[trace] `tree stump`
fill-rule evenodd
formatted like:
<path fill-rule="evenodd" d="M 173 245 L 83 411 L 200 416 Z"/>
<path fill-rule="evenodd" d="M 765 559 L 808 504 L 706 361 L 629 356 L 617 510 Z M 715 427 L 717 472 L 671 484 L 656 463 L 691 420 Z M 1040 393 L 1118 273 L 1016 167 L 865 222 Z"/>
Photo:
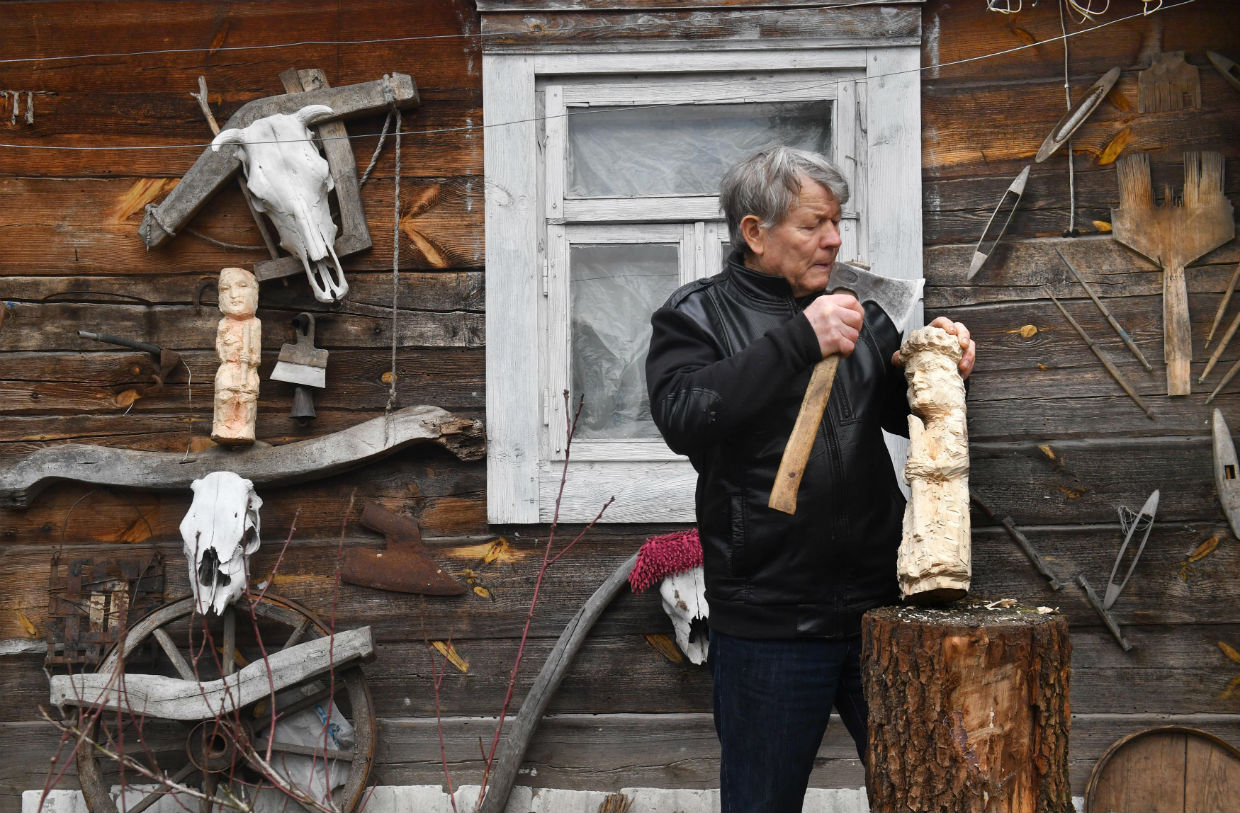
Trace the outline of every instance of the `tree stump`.
<path fill-rule="evenodd" d="M 1072 810 L 1067 757 L 1070 724 L 1069 685 L 1071 647 L 1063 615 L 1038 613 L 1031 608 L 987 609 L 981 603 L 942 609 L 890 607 L 869 611 L 863 619 L 862 677 L 869 704 L 869 737 L 866 773 L 870 810 L 891 813 L 914 811 L 1066 811 Z"/>

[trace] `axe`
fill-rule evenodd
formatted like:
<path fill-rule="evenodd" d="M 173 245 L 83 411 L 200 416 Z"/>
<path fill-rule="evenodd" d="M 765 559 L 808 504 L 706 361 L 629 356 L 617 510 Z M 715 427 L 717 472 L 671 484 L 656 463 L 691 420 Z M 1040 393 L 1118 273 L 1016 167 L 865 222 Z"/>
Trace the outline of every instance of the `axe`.
<path fill-rule="evenodd" d="M 820 360 L 814 368 L 791 434 L 787 442 L 768 502 L 770 508 L 788 514 L 795 514 L 797 495 L 806 464 L 829 398 L 840 358 L 837 353 Z M 872 302 L 878 305 L 894 323 L 897 330 L 903 333 L 916 308 L 924 283 L 922 279 L 911 280 L 882 277 L 843 263 L 835 263 L 826 289 L 827 293 L 847 292 L 853 294 L 861 303 Z"/>
<path fill-rule="evenodd" d="M 398 592 L 448 596 L 466 593 L 466 587 L 439 567 L 421 540 L 420 526 L 414 520 L 394 513 L 374 503 L 368 503 L 364 509 L 360 521 L 363 526 L 382 533 L 387 539 L 387 548 L 382 551 L 352 549 L 344 551 L 341 569 L 341 580 L 351 584 Z"/>

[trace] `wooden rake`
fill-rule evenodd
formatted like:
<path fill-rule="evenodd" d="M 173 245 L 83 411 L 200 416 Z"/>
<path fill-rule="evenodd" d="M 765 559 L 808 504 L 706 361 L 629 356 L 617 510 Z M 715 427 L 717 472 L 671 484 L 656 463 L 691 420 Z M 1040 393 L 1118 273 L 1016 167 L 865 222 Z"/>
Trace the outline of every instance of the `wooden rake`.
<path fill-rule="evenodd" d="M 1184 266 L 1235 237 L 1235 228 L 1232 206 L 1223 194 L 1224 161 L 1220 152 L 1188 153 L 1184 154 L 1184 186 L 1181 200 L 1176 200 L 1169 187 L 1165 190 L 1163 203 L 1155 206 L 1148 157 L 1145 153 L 1126 156 L 1117 162 L 1121 206 L 1111 210 L 1114 238 L 1161 266 L 1164 272 L 1163 319 L 1168 396 L 1190 395 L 1191 336 Z"/>

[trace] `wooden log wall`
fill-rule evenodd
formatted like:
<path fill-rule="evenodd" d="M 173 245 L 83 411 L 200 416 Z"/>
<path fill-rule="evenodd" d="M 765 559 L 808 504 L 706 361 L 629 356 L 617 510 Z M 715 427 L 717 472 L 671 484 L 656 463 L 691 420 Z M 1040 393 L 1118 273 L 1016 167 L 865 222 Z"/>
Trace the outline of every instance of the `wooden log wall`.
<path fill-rule="evenodd" d="M 264 283 L 259 313 L 265 327 L 258 437 L 273 444 L 343 429 L 382 413 L 387 402 L 395 330 L 397 405 L 429 404 L 484 419 L 482 106 L 477 12 L 470 0 L 360 0 L 354 3 L 82 2 L 7 2 L 0 41 L 0 60 L 0 90 L 35 91 L 33 124 L 0 101 L 0 144 L 185 148 L 60 151 L 0 147 L 0 466 L 65 441 L 190 453 L 203 449 L 209 429 L 216 307 L 209 281 L 226 265 L 252 263 L 263 254 L 216 247 L 188 233 L 149 253 L 136 235 L 145 205 L 163 198 L 210 138 L 192 91 L 203 74 L 220 121 L 249 99 L 280 92 L 279 72 L 319 66 L 333 85 L 369 81 L 396 70 L 414 76 L 423 104 L 404 114 L 399 223 L 395 223 L 391 140 L 362 194 L 375 247 L 344 262 L 353 291 L 338 309 L 317 305 L 300 279 Z M 982 348 L 969 397 L 973 489 L 1023 528 L 1057 574 L 1104 585 L 1121 538 L 1116 506 L 1138 507 L 1153 488 L 1162 489 L 1159 519 L 1135 574 L 1112 611 L 1136 649 L 1122 653 L 1075 585 L 1052 593 L 1003 531 L 974 515 L 975 595 L 1051 605 L 1067 615 L 1073 637 L 1071 783 L 1079 796 L 1095 760 L 1117 737 L 1170 719 L 1240 741 L 1240 668 L 1218 644 L 1240 647 L 1240 551 L 1213 493 L 1207 391 L 1174 401 L 1161 395 L 1161 275 L 1101 230 L 1118 198 L 1114 166 L 1097 163 L 1107 144 L 1127 129 L 1128 150 L 1151 151 L 1156 183 L 1179 184 L 1183 149 L 1218 149 L 1227 157 L 1229 200 L 1240 206 L 1240 94 L 1207 65 L 1207 48 L 1240 59 L 1240 35 L 1230 0 L 1204 0 L 1071 38 L 1068 68 L 1075 97 L 1112 65 L 1124 69 L 1119 84 L 1074 138 L 1077 237 L 1069 238 L 1067 150 L 1036 166 L 1004 242 L 973 281 L 964 280 L 974 245 L 996 202 L 1064 112 L 1063 55 L 1056 4 L 1042 3 L 1009 17 L 986 11 L 982 0 L 929 0 L 923 10 L 923 180 L 927 317 L 947 312 L 969 323 Z M 449 671 L 438 696 L 454 783 L 479 780 L 478 739 L 491 739 L 548 528 L 496 528 L 485 524 L 485 466 L 422 447 L 348 474 L 262 493 L 264 543 L 252 572 L 343 626 L 373 625 L 379 657 L 366 667 L 382 728 L 372 780 L 383 784 L 442 783 L 429 640 L 451 640 L 469 668 Z M 706 671 L 662 656 L 649 638 L 672 632 L 655 596 L 625 594 L 605 613 L 558 692 L 519 782 L 539 786 L 615 790 L 626 786 L 711 787 L 718 782 Z M 0 809 L 15 809 L 20 790 L 42 787 L 57 737 L 36 711 L 48 701 L 43 655 L 51 558 L 164 552 L 169 599 L 188 592 L 177 528 L 190 496 L 61 485 L 50 487 L 28 510 L 0 512 L 0 737 L 24 744 L 0 764 Z M 333 584 L 338 545 L 379 547 L 356 522 L 366 499 L 419 518 L 436 556 L 481 589 L 456 599 L 424 598 Z M 617 526 L 594 531 L 548 573 L 514 703 L 519 701 L 562 627 L 602 580 L 658 527 Z M 309 429 L 288 418 L 289 388 L 266 381 L 294 314 L 303 309 L 319 314 L 318 344 L 330 350 L 329 383 Z M 1157 50 L 1182 50 L 1201 70 L 1202 110 L 1138 114 L 1136 74 Z M 1204 331 L 1240 253 L 1233 242 L 1200 260 L 1188 272 L 1197 376 Z M 193 222 L 194 230 L 235 244 L 260 243 L 239 194 L 230 187 Z M 1127 398 L 1040 291 L 1048 284 L 1155 408 L 1151 421 Z M 127 336 L 178 350 L 188 367 L 155 390 L 146 356 L 80 339 L 78 328 Z M 1156 366 L 1148 374 L 1131 358 L 1057 258 L 1058 246 L 1098 289 Z M 831 726 L 813 782 L 858 787 L 863 776 L 842 725 Z M 360 169 L 370 160 L 382 118 L 349 121 Z M 1217 401 L 1234 428 L 1240 428 L 1239 384 Z M 228 50 L 240 46 L 401 39 L 408 41 Z M 391 308 L 393 237 L 400 252 L 396 317 Z M 166 50 L 162 53 L 56 61 L 52 56 Z M 1093 24 L 1111 22 L 1140 9 L 1123 0 Z M 293 550 L 271 577 L 281 542 L 294 526 Z M 1193 552 L 1216 536 L 1214 552 L 1191 562 Z M 595 0 L 565 2 L 589 13 Z"/>

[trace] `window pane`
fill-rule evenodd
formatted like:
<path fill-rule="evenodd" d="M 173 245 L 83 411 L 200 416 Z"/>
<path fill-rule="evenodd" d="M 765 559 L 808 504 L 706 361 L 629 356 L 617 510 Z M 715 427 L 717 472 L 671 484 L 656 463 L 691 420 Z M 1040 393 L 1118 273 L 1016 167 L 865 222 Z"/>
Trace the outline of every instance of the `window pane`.
<path fill-rule="evenodd" d="M 650 417 L 644 370 L 651 331 L 649 318 L 679 284 L 679 245 L 673 244 L 572 245 L 570 253 L 571 340 L 571 380 L 572 406 L 583 393 L 584 403 L 577 429 L 576 438 L 648 439 L 660 437 Z"/>
<path fill-rule="evenodd" d="M 716 195 L 724 171 L 736 161 L 767 145 L 783 144 L 831 154 L 831 101 L 737 104 L 575 108 L 568 115 L 568 197 L 640 197 L 670 195 Z"/>

